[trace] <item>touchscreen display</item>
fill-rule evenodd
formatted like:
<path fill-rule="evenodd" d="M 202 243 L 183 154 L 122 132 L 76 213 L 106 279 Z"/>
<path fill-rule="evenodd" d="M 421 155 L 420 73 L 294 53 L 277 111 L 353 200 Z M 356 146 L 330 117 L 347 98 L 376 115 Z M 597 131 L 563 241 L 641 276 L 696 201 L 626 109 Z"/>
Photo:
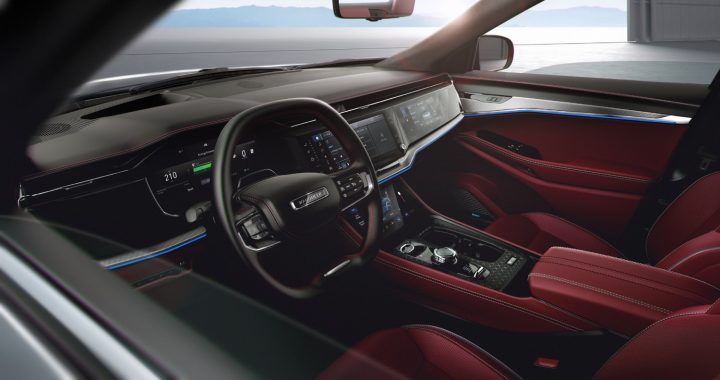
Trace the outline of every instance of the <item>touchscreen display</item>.
<path fill-rule="evenodd" d="M 402 155 L 397 142 L 391 131 L 383 114 L 379 114 L 350 124 L 360 139 L 375 165 L 382 165 Z M 329 131 L 323 131 L 310 136 L 304 141 L 303 148 L 311 165 L 320 170 L 327 173 L 348 168 L 350 160 L 337 138 Z"/>
<path fill-rule="evenodd" d="M 396 109 L 396 114 L 409 140 L 413 142 L 421 138 L 443 124 L 446 120 L 442 111 L 442 107 L 441 102 L 437 95 L 433 94 L 401 105 Z"/>
<path fill-rule="evenodd" d="M 397 150 L 397 144 L 388 126 L 384 115 L 380 114 L 370 118 L 355 122 L 350 124 L 357 134 L 371 157 L 375 159 Z"/>
<path fill-rule="evenodd" d="M 382 218 L 383 224 L 383 234 L 388 234 L 398 230 L 403 227 L 404 223 L 403 214 L 399 204 L 395 193 L 394 186 L 391 184 L 380 189 L 381 199 L 383 214 Z"/>

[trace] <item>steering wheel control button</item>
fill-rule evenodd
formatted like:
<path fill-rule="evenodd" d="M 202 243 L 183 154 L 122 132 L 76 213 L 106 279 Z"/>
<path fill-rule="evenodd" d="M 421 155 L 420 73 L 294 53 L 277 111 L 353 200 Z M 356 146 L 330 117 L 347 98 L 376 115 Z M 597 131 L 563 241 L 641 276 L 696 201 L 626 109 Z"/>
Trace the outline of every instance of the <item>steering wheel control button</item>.
<path fill-rule="evenodd" d="M 360 193 L 364 191 L 367 187 L 360 174 L 352 174 L 352 175 L 336 180 L 336 183 L 343 199 L 351 199 Z"/>
<path fill-rule="evenodd" d="M 318 202 L 325 198 L 327 198 L 330 194 L 326 187 L 323 187 L 312 191 L 306 194 L 291 201 L 291 207 L 295 210 L 299 210 L 306 207 Z"/>
<path fill-rule="evenodd" d="M 432 259 L 435 263 L 440 264 L 455 264 L 457 261 L 457 252 L 453 249 L 449 247 L 438 248 L 434 249 Z"/>
<path fill-rule="evenodd" d="M 263 219 L 261 215 L 256 215 L 247 220 L 248 221 L 243 222 L 242 226 L 245 233 L 250 239 L 255 240 L 260 240 L 268 236 L 270 232 L 268 227 Z"/>

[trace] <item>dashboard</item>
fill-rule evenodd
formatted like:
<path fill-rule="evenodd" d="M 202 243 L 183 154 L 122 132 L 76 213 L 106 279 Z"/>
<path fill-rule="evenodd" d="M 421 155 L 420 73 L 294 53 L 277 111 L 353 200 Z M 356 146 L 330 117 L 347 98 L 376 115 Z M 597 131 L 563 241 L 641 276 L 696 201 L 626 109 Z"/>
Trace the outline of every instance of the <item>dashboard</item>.
<path fill-rule="evenodd" d="M 58 146 L 70 141 L 76 149 L 54 149 L 36 157 L 36 163 L 43 163 L 47 170 L 27 177 L 20 185 L 18 205 L 50 220 L 82 211 L 88 215 L 91 202 L 97 202 L 98 208 L 106 208 L 106 218 L 121 220 L 125 223 L 138 217 L 138 211 L 146 218 L 179 230 L 196 221 L 187 217 L 188 212 L 210 202 L 212 197 L 213 156 L 217 137 L 228 118 L 237 113 L 237 105 L 220 120 L 211 115 L 203 116 L 204 122 L 192 124 L 188 121 L 210 109 L 227 107 L 228 103 L 199 99 L 200 107 L 173 103 L 174 113 L 154 116 L 155 109 L 127 114 L 135 116 L 145 113 L 163 121 L 173 120 L 173 127 L 166 126 L 162 133 L 140 129 L 146 121 L 137 118 L 124 125 L 130 118 L 125 115 L 104 117 L 78 131 L 77 135 L 99 134 L 110 123 L 114 129 L 125 128 L 126 133 L 118 136 L 126 140 L 121 149 L 115 148 L 109 153 L 99 151 L 107 147 L 79 144 L 79 136 L 67 135 L 34 144 L 34 148 Z M 381 186 L 384 232 L 391 233 L 402 227 L 404 222 L 391 182 L 393 178 L 410 169 L 417 153 L 433 143 L 457 125 L 462 118 L 460 98 L 448 76 L 439 75 L 339 102 L 331 103 L 346 119 L 360 139 L 371 158 Z M 271 176 L 301 172 L 332 173 L 349 167 L 351 160 L 335 136 L 320 122 L 302 115 L 280 115 L 265 121 L 251 141 L 238 141 L 233 158 L 232 182 L 239 188 Z M 90 223 L 83 225 L 84 220 L 58 221 L 123 241 L 133 240 L 135 236 L 121 235 L 111 227 L 102 230 Z M 83 149 L 92 150 L 99 158 L 76 163 L 70 157 Z M 87 111 L 92 115 L 98 112 L 95 107 Z M 153 215 L 150 204 L 160 213 Z M 53 155 L 55 160 L 45 161 Z"/>
<path fill-rule="evenodd" d="M 235 147 L 232 178 L 238 189 L 269 176 L 300 171 L 312 171 L 330 174 L 350 167 L 351 159 L 332 132 L 319 122 L 312 121 L 284 128 L 251 141 L 242 142 Z M 412 100 L 390 104 L 383 108 L 365 110 L 348 119 L 350 125 L 360 139 L 371 158 L 375 167 L 381 170 L 389 165 L 393 168 L 384 174 L 395 174 L 404 168 L 399 163 L 411 146 L 457 116 L 459 107 L 454 115 L 445 111 L 448 107 L 442 107 L 444 98 L 451 96 L 454 89 L 446 87 L 433 89 Z M 147 183 L 159 207 L 168 215 L 182 216 L 191 207 L 212 197 L 211 182 L 212 162 L 216 137 L 202 141 L 169 145 L 156 154 L 147 164 L 154 169 L 147 177 Z"/>

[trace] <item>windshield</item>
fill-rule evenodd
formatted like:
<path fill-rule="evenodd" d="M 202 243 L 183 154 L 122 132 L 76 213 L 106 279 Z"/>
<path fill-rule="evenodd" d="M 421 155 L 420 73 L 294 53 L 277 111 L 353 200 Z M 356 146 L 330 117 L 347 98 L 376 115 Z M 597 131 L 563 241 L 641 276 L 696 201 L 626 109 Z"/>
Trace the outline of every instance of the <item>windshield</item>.
<path fill-rule="evenodd" d="M 80 91 L 90 93 L 117 85 L 110 78 L 120 77 L 140 83 L 151 73 L 184 74 L 204 68 L 278 66 L 320 63 L 338 60 L 386 58 L 416 44 L 459 16 L 477 0 L 416 0 L 414 13 L 408 17 L 377 21 L 339 19 L 333 15 L 331 0 L 184 0 L 160 19 L 93 76 L 88 86 Z M 504 23 L 488 33 L 510 38 L 515 46 L 514 59 L 507 72 L 666 82 L 708 84 L 720 66 L 720 42 L 707 36 L 703 28 L 678 27 L 675 34 L 663 30 L 653 33 L 652 20 L 667 13 L 648 13 L 636 5 L 629 7 L 627 0 L 546 0 Z"/>
<path fill-rule="evenodd" d="M 94 75 L 93 79 L 159 72 L 197 69 L 201 68 L 309 64 L 345 59 L 384 58 L 410 47 L 452 20 L 473 4 L 476 0 L 416 0 L 414 14 L 408 17 L 374 22 L 336 18 L 333 13 L 331 0 L 186 0 L 181 2 Z"/>

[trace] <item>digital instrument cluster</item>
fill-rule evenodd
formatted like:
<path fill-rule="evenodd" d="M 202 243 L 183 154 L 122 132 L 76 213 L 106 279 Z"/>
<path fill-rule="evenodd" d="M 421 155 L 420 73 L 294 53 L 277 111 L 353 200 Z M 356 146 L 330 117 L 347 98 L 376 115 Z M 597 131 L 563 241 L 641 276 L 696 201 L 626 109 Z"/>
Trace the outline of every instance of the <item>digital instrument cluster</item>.
<path fill-rule="evenodd" d="M 148 183 L 158 203 L 166 213 L 177 214 L 184 213 L 193 203 L 211 199 L 211 176 L 213 165 L 213 156 L 216 140 L 213 139 L 194 144 L 177 147 L 166 153 L 166 160 L 172 162 L 182 162 L 152 173 L 147 177 Z M 259 170 L 261 166 L 258 159 L 260 155 L 256 143 L 252 141 L 236 145 L 232 164 L 234 181 Z"/>

